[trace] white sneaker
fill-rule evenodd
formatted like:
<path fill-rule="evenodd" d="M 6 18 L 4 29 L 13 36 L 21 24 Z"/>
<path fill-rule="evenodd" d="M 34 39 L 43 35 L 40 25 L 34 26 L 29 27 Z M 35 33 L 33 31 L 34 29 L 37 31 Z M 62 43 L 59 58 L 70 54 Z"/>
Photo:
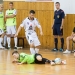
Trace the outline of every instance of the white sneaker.
<path fill-rule="evenodd" d="M 62 64 L 66 65 L 66 60 L 64 60 L 63 59 Z"/>
<path fill-rule="evenodd" d="M 1 49 L 5 49 L 4 48 L 1 44 L 0 47 Z"/>
<path fill-rule="evenodd" d="M 71 53 L 71 51 L 67 50 L 62 53 L 67 54 Z"/>

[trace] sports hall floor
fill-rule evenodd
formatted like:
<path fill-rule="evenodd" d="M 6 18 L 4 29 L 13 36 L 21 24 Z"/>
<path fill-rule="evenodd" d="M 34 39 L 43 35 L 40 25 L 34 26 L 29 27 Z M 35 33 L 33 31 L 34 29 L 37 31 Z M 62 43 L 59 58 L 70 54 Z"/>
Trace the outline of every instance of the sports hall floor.
<path fill-rule="evenodd" d="M 49 59 L 54 59 L 58 57 L 60 57 L 62 59 L 66 59 L 67 61 L 67 65 L 60 65 L 52 66 L 49 64 L 40 65 L 36 64 L 25 64 L 21 65 L 13 64 L 12 61 L 13 57 L 12 59 L 12 55 L 11 55 L 14 50 L 0 50 L 0 75 L 75 75 L 75 59 L 72 53 L 70 54 L 64 54 L 60 52 L 52 52 L 49 50 L 42 49 L 44 50 L 42 50 L 41 48 L 40 52 L 43 56 L 44 57 L 48 58 Z M 17 50 L 20 52 L 25 52 L 29 54 L 29 49 L 24 49 L 26 50 Z"/>

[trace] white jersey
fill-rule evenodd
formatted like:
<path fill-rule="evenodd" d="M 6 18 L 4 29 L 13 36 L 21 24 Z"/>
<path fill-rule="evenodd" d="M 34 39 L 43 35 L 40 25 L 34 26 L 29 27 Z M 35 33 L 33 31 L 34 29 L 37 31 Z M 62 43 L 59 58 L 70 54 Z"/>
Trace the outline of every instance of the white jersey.
<path fill-rule="evenodd" d="M 20 26 L 23 27 L 24 27 L 24 28 L 26 32 L 31 31 L 35 31 L 35 27 L 38 27 L 39 29 L 40 25 L 37 19 L 35 18 L 32 20 L 31 20 L 27 17 L 22 23 Z"/>

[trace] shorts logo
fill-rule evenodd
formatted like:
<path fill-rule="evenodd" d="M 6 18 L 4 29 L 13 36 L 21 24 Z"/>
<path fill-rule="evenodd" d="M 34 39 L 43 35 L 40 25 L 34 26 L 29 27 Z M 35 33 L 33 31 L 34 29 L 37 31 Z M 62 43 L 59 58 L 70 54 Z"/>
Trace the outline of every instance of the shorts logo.
<path fill-rule="evenodd" d="M 29 25 L 29 22 L 27 22 L 27 25 Z"/>

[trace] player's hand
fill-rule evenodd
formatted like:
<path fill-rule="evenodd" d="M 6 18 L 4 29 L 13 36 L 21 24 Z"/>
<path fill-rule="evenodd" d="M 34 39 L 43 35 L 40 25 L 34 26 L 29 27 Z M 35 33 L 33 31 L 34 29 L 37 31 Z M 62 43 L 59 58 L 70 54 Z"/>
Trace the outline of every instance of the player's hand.
<path fill-rule="evenodd" d="M 60 30 L 64 28 L 62 27 L 61 25 Z"/>
<path fill-rule="evenodd" d="M 18 36 L 17 32 L 14 37 L 17 37 Z"/>
<path fill-rule="evenodd" d="M 43 32 L 40 32 L 40 35 L 43 35 Z"/>
<path fill-rule="evenodd" d="M 12 63 L 17 63 L 17 61 L 12 61 Z"/>
<path fill-rule="evenodd" d="M 18 63 L 16 64 L 21 65 L 23 63 Z"/>
<path fill-rule="evenodd" d="M 52 25 L 52 30 L 54 27 L 54 25 Z"/>

